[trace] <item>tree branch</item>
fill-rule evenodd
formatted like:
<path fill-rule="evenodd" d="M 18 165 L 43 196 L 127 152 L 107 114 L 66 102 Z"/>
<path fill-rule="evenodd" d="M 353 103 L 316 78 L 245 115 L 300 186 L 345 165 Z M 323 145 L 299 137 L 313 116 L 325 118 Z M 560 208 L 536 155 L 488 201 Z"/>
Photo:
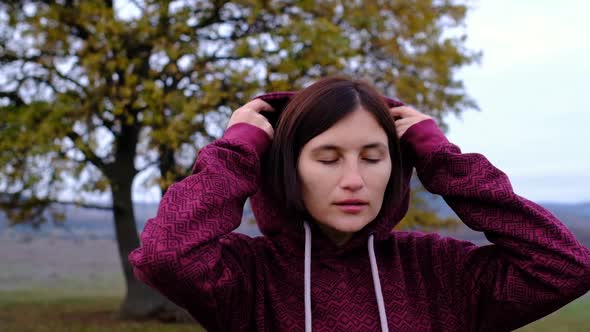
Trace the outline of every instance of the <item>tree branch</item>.
<path fill-rule="evenodd" d="M 213 10 L 210 16 L 206 18 L 193 27 L 194 29 L 198 30 L 204 27 L 208 26 L 212 24 L 221 22 L 220 12 L 221 8 L 229 1 L 220 1 L 215 3 Z"/>
<path fill-rule="evenodd" d="M 88 146 L 84 144 L 82 139 L 80 135 L 73 131 L 65 135 L 73 141 L 74 146 L 80 150 L 84 155 L 87 160 L 99 169 L 104 172 L 106 172 L 109 165 L 104 163 Z"/>
<path fill-rule="evenodd" d="M 129 2 L 133 4 L 136 8 L 140 10 L 142 14 L 142 16 L 144 16 L 146 15 L 146 11 L 145 7 L 141 6 L 141 5 L 138 1 L 134 0 L 129 0 Z"/>
<path fill-rule="evenodd" d="M 2 91 L 0 91 L 0 98 L 8 98 L 14 102 L 17 107 L 23 106 L 25 103 L 23 99 L 19 96 L 17 91 L 8 92 Z"/>
<path fill-rule="evenodd" d="M 81 83 L 66 75 L 58 71 L 56 67 L 51 67 L 43 64 L 42 67 L 46 69 L 51 73 L 55 74 L 62 79 L 69 82 L 74 84 L 76 86 L 81 89 L 85 96 L 88 96 L 89 94 L 85 86 L 81 84 Z"/>
<path fill-rule="evenodd" d="M 139 169 L 138 169 L 137 173 L 140 173 L 146 170 L 150 167 L 161 164 L 159 159 L 150 162 L 143 167 Z"/>

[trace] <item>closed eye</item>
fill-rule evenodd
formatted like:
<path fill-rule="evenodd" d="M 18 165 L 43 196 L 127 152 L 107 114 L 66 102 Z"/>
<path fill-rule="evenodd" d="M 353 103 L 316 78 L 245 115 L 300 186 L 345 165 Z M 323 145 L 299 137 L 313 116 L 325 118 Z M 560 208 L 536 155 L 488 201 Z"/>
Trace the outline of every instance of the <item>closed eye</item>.
<path fill-rule="evenodd" d="M 333 164 L 337 162 L 339 160 L 318 160 L 318 162 L 325 164 Z M 381 161 L 381 159 L 371 159 L 365 158 L 362 160 L 364 160 L 370 163 L 377 163 Z"/>

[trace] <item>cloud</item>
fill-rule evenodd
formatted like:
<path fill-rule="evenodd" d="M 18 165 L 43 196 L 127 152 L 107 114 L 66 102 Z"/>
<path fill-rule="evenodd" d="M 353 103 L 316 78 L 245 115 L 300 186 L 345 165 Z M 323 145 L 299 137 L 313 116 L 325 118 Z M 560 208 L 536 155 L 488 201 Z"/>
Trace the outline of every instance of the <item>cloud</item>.
<path fill-rule="evenodd" d="M 484 53 L 481 66 L 475 65 L 462 70 L 460 76 L 464 81 L 467 91 L 479 104 L 482 112 L 467 112 L 461 115 L 462 121 L 449 115 L 449 139 L 461 147 L 463 152 L 482 153 L 497 167 L 507 173 L 517 189 L 531 199 L 552 200 L 590 200 L 590 176 L 590 157 L 588 145 L 590 141 L 590 99 L 588 95 L 588 79 L 590 72 L 590 38 L 586 38 L 585 32 L 590 30 L 590 20 L 586 17 L 590 9 L 590 2 L 580 1 L 519 1 L 483 1 L 470 13 L 467 23 L 468 46 L 473 49 L 481 49 Z"/>
<path fill-rule="evenodd" d="M 505 70 L 515 66 L 525 65 L 530 66 L 555 63 L 560 63 L 564 57 L 570 58 L 582 53 L 586 55 L 590 54 L 590 40 L 585 35 L 589 28 L 587 13 L 590 12 L 590 1 L 482 1 L 468 17 L 468 45 L 485 50 L 483 64 L 491 70 Z M 579 63 L 587 66 L 587 61 L 583 61 Z"/>

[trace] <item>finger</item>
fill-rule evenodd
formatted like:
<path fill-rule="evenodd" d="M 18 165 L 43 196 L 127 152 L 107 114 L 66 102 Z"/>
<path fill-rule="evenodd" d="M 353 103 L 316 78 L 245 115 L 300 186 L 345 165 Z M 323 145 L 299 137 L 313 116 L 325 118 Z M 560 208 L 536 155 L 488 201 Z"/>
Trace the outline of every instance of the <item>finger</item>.
<path fill-rule="evenodd" d="M 390 108 L 390 113 L 395 116 L 407 117 L 408 116 L 412 115 L 414 110 L 410 107 L 406 106 L 397 106 L 399 107 Z"/>
<path fill-rule="evenodd" d="M 399 110 L 390 109 L 390 113 L 394 120 L 394 122 L 396 122 L 403 118 L 399 111 Z"/>
<path fill-rule="evenodd" d="M 400 119 L 395 121 L 395 125 L 398 126 L 402 126 L 410 124 L 410 123 L 415 120 L 411 118 L 402 118 Z"/>
<path fill-rule="evenodd" d="M 270 104 L 259 98 L 257 98 L 247 103 L 248 108 L 251 108 L 258 113 L 262 111 L 268 111 L 273 112 L 274 110 Z"/>
<path fill-rule="evenodd" d="M 274 137 L 274 127 L 273 129 L 271 125 L 268 125 L 267 129 L 267 133 L 268 133 L 271 139 L 275 138 Z"/>

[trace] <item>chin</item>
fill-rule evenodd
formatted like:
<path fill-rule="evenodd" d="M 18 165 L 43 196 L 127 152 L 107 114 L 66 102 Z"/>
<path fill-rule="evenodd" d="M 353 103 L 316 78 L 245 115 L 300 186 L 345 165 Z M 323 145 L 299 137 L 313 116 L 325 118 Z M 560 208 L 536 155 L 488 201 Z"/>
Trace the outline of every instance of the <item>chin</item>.
<path fill-rule="evenodd" d="M 350 233 L 354 233 L 360 231 L 371 221 L 366 218 L 357 218 L 359 219 L 345 220 L 341 220 L 337 222 L 327 225 L 336 230 L 342 232 Z"/>

